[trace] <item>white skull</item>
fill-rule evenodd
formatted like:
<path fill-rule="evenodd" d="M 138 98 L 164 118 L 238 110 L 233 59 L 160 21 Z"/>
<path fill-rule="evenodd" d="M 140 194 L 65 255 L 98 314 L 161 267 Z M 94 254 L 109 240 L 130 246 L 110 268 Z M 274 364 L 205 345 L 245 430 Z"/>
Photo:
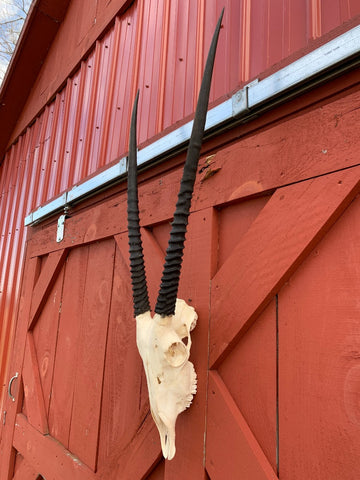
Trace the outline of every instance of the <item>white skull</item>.
<path fill-rule="evenodd" d="M 162 450 L 164 457 L 170 460 L 175 456 L 175 425 L 177 416 L 191 404 L 193 396 L 196 392 L 197 380 L 193 364 L 189 360 L 191 344 L 190 332 L 195 326 L 198 317 L 193 307 L 187 305 L 185 301 L 176 299 L 175 315 L 163 317 L 156 313 L 153 318 L 149 311 L 136 316 L 136 328 L 137 346 L 144 365 L 148 388 L 151 412 L 160 434 Z"/>

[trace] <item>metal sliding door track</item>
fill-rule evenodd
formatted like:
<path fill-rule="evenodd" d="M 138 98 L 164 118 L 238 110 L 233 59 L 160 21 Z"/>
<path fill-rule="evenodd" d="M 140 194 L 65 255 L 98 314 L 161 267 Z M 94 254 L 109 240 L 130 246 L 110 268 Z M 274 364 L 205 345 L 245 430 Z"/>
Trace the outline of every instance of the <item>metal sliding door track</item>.
<path fill-rule="evenodd" d="M 218 134 L 223 130 L 248 121 L 255 116 L 288 100 L 328 81 L 360 65 L 360 26 L 357 26 L 260 81 L 256 80 L 245 86 L 226 101 L 208 111 L 206 125 L 205 137 Z M 115 164 L 91 178 L 72 188 L 60 196 L 29 214 L 25 219 L 25 225 L 30 226 L 38 223 L 69 205 L 74 204 L 108 186 L 121 181 L 126 178 L 126 157 Z M 138 152 L 138 165 L 148 166 L 165 159 L 183 150 L 189 141 L 193 122 L 191 121 L 150 144 Z"/>

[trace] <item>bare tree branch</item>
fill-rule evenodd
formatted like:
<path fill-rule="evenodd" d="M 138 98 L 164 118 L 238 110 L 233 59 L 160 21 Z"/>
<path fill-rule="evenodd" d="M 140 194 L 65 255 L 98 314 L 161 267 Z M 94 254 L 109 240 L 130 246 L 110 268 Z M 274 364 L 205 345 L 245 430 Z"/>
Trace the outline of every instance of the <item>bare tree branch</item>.
<path fill-rule="evenodd" d="M 31 0 L 1 0 L 0 3 L 0 85 L 5 74 L 8 64 L 15 49 L 17 41 L 19 36 L 28 11 L 31 4 Z"/>

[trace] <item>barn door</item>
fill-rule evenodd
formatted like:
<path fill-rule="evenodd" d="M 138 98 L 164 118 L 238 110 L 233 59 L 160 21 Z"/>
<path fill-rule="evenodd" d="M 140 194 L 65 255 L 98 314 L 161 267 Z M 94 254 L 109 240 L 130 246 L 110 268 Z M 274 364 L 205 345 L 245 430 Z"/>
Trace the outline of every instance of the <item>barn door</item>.
<path fill-rule="evenodd" d="M 20 308 L 11 367 L 10 395 L 6 404 L 4 435 L 1 441 L 0 478 L 18 480 L 49 478 L 60 480 L 67 478 L 76 480 L 161 478 L 162 474 L 167 475 L 192 473 L 194 478 L 204 478 L 203 455 L 207 358 L 207 329 L 209 270 L 211 252 L 208 244 L 212 210 L 193 215 L 189 228 L 189 236 L 196 237 L 187 251 L 180 294 L 191 303 L 196 302 L 199 316 L 203 318 L 194 332 L 194 342 L 198 345 L 193 357 L 199 376 L 197 401 L 178 423 L 177 448 L 183 453 L 172 462 L 162 463 L 158 433 L 150 414 L 146 382 L 140 357 L 136 349 L 126 227 L 126 195 L 107 200 L 78 214 L 74 213 L 65 221 L 65 237 L 61 243 L 56 243 L 56 222 L 44 227 L 33 227 L 28 240 Z M 142 232 L 151 305 L 155 305 L 170 228 L 172 204 L 161 209 Z M 203 269 L 202 275 L 192 268 L 195 260 Z M 157 211 L 150 204 L 149 212 Z"/>
<path fill-rule="evenodd" d="M 335 361 L 332 354 L 339 349 L 330 330 L 327 338 L 332 340 L 318 345 L 313 345 L 312 323 L 320 322 L 324 331 L 329 317 L 329 307 L 317 308 L 317 317 L 310 320 L 301 316 L 301 291 L 297 289 L 299 311 L 294 310 L 295 296 L 289 301 L 284 285 L 357 194 L 359 186 L 359 166 L 351 169 L 279 188 L 269 197 L 259 198 L 248 204 L 231 205 L 219 211 L 219 263 L 211 284 L 210 353 L 206 455 L 206 469 L 211 479 L 238 478 L 244 480 L 275 480 L 280 470 L 280 477 L 289 480 L 304 478 L 305 464 L 319 462 L 307 447 L 305 459 L 298 458 L 306 452 L 299 439 L 299 423 L 295 420 L 303 401 L 306 405 L 313 394 L 307 372 L 301 371 L 299 357 L 306 363 L 309 351 L 316 351 L 318 356 L 322 355 L 324 370 L 327 362 L 331 365 L 344 362 L 340 355 Z M 308 429 L 301 428 L 304 446 L 317 429 L 325 429 L 317 424 L 317 418 L 324 405 L 313 401 L 311 410 L 312 426 L 306 418 L 301 419 Z M 317 275 L 317 302 L 322 305 L 322 290 L 330 281 L 320 270 Z M 307 472 L 307 478 L 356 478 L 341 475 L 338 471 L 325 475 L 310 468 Z M 292 323 L 299 320 L 307 326 L 296 343 L 290 333 L 299 331 L 299 325 Z M 337 391 L 328 385 L 329 398 L 335 395 L 342 402 L 343 386 Z M 338 412 L 331 413 L 330 407 L 327 419 L 323 418 L 323 424 L 332 425 Z M 347 317 L 339 316 L 337 321 L 343 323 L 343 331 L 352 330 Z M 343 423 L 344 431 L 353 432 L 351 421 Z M 240 224 L 247 214 L 254 217 L 246 226 Z M 351 261 L 338 269 L 352 270 L 354 266 Z M 303 311 L 308 311 L 309 300 L 304 299 Z M 325 432 L 325 437 L 333 438 L 333 432 Z M 314 328 L 316 338 L 320 338 L 318 328 Z M 348 468 L 346 460 L 342 466 L 343 472 Z M 292 410 L 291 401 L 296 405 L 297 411 Z M 307 343 L 313 346 L 301 351 Z M 343 460 L 342 452 L 343 447 L 337 452 Z M 334 256 L 339 258 L 339 252 L 333 252 Z M 352 445 L 352 440 L 347 439 L 348 446 Z M 322 319 L 321 312 L 327 312 Z M 303 392 L 296 385 L 302 385 Z M 291 372 L 296 376 L 291 380 Z"/>
<path fill-rule="evenodd" d="M 29 242 L 26 275 L 24 286 L 24 305 L 20 314 L 16 347 L 18 358 L 23 351 L 23 358 L 13 395 L 17 402 L 17 411 L 12 443 L 13 449 L 12 453 L 16 455 L 14 474 L 9 473 L 9 478 L 19 479 L 36 478 L 38 474 L 45 478 L 62 478 L 90 479 L 95 478 L 103 452 L 100 448 L 109 448 L 109 445 L 100 444 L 101 430 L 106 430 L 113 414 L 109 409 L 107 402 L 112 401 L 117 409 L 115 399 L 107 396 L 103 403 L 103 390 L 113 388 L 113 375 L 119 375 L 120 383 L 124 382 L 122 375 L 125 361 L 133 380 L 132 385 L 127 387 L 128 396 L 141 394 L 141 366 L 134 354 L 128 352 L 125 346 L 133 340 L 133 329 L 129 321 L 129 331 L 121 324 L 122 334 L 117 340 L 121 358 L 116 365 L 106 365 L 114 354 L 113 331 L 118 316 L 124 323 L 130 318 L 121 314 L 126 310 L 127 302 L 123 295 L 119 282 L 127 268 L 116 249 L 116 239 L 112 237 L 49 252 L 30 253 L 32 241 L 41 242 L 42 231 Z M 129 398 L 124 405 L 120 395 L 119 401 L 124 413 L 119 412 L 120 417 L 128 416 L 127 435 L 133 435 L 145 414 L 145 401 L 137 398 L 135 407 L 134 398 Z M 119 310 L 119 292 L 124 306 Z"/>
<path fill-rule="evenodd" d="M 300 266 L 320 240 L 330 238 L 328 231 L 335 223 L 359 191 L 360 170 L 356 167 L 276 189 L 274 193 L 239 202 L 233 196 L 230 204 L 212 205 L 213 198 L 191 213 L 179 292 L 179 296 L 195 306 L 200 318 L 193 334 L 192 358 L 198 374 L 198 390 L 193 406 L 178 418 L 175 441 L 179 453 L 172 462 L 162 462 L 158 434 L 149 412 L 148 395 L 141 361 L 136 349 L 126 230 L 126 196 L 121 193 L 74 213 L 66 220 L 64 241 L 56 243 L 56 223 L 34 228 L 28 239 L 23 284 L 9 382 L 9 395 L 2 417 L 4 425 L 0 446 L 0 480 L 56 479 L 95 480 L 184 478 L 205 479 L 207 474 L 211 479 L 276 480 L 278 467 L 283 480 L 300 480 L 302 472 L 294 472 L 297 457 L 291 457 L 292 447 L 300 445 L 307 459 L 312 452 L 301 444 L 292 405 L 303 408 L 293 395 L 298 384 L 309 393 L 309 380 L 297 369 L 305 355 L 290 333 L 301 331 L 300 339 L 312 337 L 311 325 L 293 307 L 296 298 L 300 298 L 309 283 L 309 275 L 299 274 Z M 142 212 L 142 234 L 151 305 L 155 305 L 177 189 L 160 187 L 156 175 L 140 188 L 140 203 L 147 202 Z M 357 350 L 353 348 L 343 356 L 348 372 L 341 375 L 339 364 L 332 365 L 346 384 L 339 390 L 345 399 L 345 431 L 353 435 L 356 429 L 348 426 L 358 424 L 356 388 L 358 380 Z M 346 258 L 346 271 L 353 270 L 353 262 L 360 262 L 357 245 L 359 225 L 353 229 L 354 247 Z M 321 328 L 313 329 L 318 339 L 326 327 L 329 308 L 317 310 Z M 348 307 L 352 320 L 337 331 L 349 336 L 355 321 L 356 306 Z M 177 169 L 162 177 L 162 182 L 177 186 L 181 172 Z M 334 280 L 317 274 L 317 283 L 324 287 L 329 297 Z M 328 356 L 339 348 L 332 343 L 321 348 Z M 339 479 L 339 471 L 334 467 L 326 478 Z M 319 412 L 320 407 L 314 399 L 308 409 Z M 337 411 L 331 408 L 322 422 L 328 426 L 331 413 Z M 324 479 L 308 468 L 308 478 Z M 345 303 L 355 296 L 356 283 L 351 295 L 342 297 Z M 349 446 L 349 440 L 343 437 L 341 443 Z M 204 470 L 204 439 L 206 435 L 206 445 Z M 331 248 L 323 258 L 331 258 Z M 311 359 L 316 358 L 314 346 Z M 290 323 L 298 316 L 296 325 Z M 291 349 L 295 351 L 293 364 Z"/>
<path fill-rule="evenodd" d="M 22 301 L 16 336 L 13 369 L 18 375 L 9 388 L 14 401 L 8 399 L 5 434 L 2 443 L 1 477 L 25 480 L 32 478 L 79 479 L 111 478 L 102 472 L 111 462 L 119 462 L 118 468 L 126 469 L 126 450 L 147 438 L 147 450 L 141 458 L 141 469 L 149 469 L 160 453 L 149 417 L 146 391 L 140 360 L 135 347 L 135 327 L 133 318 L 127 259 L 123 257 L 118 246 L 120 226 L 110 225 L 114 235 L 103 235 L 108 226 L 101 209 L 67 219 L 65 227 L 66 237 L 61 245 L 56 243 L 56 225 L 37 230 L 28 242 Z"/>

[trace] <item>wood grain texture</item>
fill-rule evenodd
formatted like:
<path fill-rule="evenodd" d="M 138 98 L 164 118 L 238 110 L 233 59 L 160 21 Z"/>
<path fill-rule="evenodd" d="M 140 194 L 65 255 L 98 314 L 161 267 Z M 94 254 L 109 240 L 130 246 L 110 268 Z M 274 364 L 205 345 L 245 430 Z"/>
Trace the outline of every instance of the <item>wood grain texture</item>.
<path fill-rule="evenodd" d="M 360 348 L 359 325 L 360 255 L 360 198 L 357 197 L 314 250 L 293 275 L 279 293 L 279 320 L 280 454 L 280 478 L 286 480 L 299 480 L 305 478 L 316 480 L 351 480 L 360 478 L 360 446 L 359 441 L 360 415 L 359 411 L 360 393 L 360 373 L 359 358 Z"/>
<path fill-rule="evenodd" d="M 210 365 L 214 366 L 234 346 L 241 336 L 250 326 L 272 297 L 335 221 L 358 192 L 360 179 L 360 167 L 350 169 L 286 187 L 277 190 L 238 244 L 231 255 L 214 277 L 212 284 L 212 318 L 210 348 Z"/>
<path fill-rule="evenodd" d="M 14 475 L 13 480 L 38 480 L 38 471 L 31 465 L 25 460 L 23 459 L 20 465 L 16 470 L 16 472 Z"/>
<path fill-rule="evenodd" d="M 44 436 L 30 425 L 22 414 L 17 414 L 14 433 L 14 446 L 23 456 L 27 462 L 45 478 L 50 478 L 54 480 L 63 480 L 67 478 L 74 480 L 96 480 L 95 474 L 75 456 L 50 436 Z"/>
<path fill-rule="evenodd" d="M 162 457 L 158 431 L 150 414 L 149 414 L 138 429 L 136 434 L 131 441 L 118 457 L 116 461 L 116 465 L 111 469 L 105 470 L 106 474 L 104 476 L 100 470 L 99 475 L 102 480 L 117 480 L 119 477 L 125 480 L 144 479 L 151 472 L 158 463 Z"/>
<path fill-rule="evenodd" d="M 278 478 L 275 473 L 240 412 L 217 372 L 211 371 L 209 377 L 208 415 L 207 428 L 206 453 L 206 468 L 211 480 L 221 480 L 225 478 L 247 480 L 277 480 Z"/>
<path fill-rule="evenodd" d="M 146 480 L 164 480 L 165 470 L 165 460 L 163 460 L 159 462 L 159 463 L 151 473 L 146 478 Z"/>
<path fill-rule="evenodd" d="M 271 302 L 241 339 L 234 349 L 219 367 L 218 372 L 225 385 L 263 451 L 274 471 L 278 468 L 276 455 L 277 439 L 276 404 L 277 400 L 276 385 L 276 305 L 275 298 Z"/>
<path fill-rule="evenodd" d="M 49 293 L 66 257 L 67 253 L 66 249 L 61 249 L 55 252 L 51 252 L 48 256 L 45 264 L 41 271 L 40 276 L 36 283 L 35 287 L 32 294 L 32 301 L 29 325 L 29 330 L 33 329 L 38 315 L 46 301 L 47 296 Z"/>
<path fill-rule="evenodd" d="M 217 209 L 218 234 L 217 243 L 218 241 L 217 255 L 214 255 L 215 259 L 217 257 L 215 274 L 221 267 L 232 253 L 237 244 L 269 200 L 272 195 L 263 195 L 265 196 L 255 197 L 238 202 L 223 205 Z"/>
<path fill-rule="evenodd" d="M 133 316 L 132 297 L 129 267 L 117 247 L 115 258 L 111 305 L 109 320 L 109 329 L 107 342 L 101 413 L 101 422 L 99 440 L 98 468 L 103 478 L 110 478 L 113 470 L 116 466 L 118 457 L 129 447 L 142 423 L 149 413 L 149 404 L 145 378 L 142 362 L 136 347 L 136 325 Z"/>
<path fill-rule="evenodd" d="M 62 293 L 64 274 L 64 268 L 62 268 L 58 274 L 57 278 L 54 280 L 52 289 L 49 291 L 46 299 L 44 299 L 43 306 L 35 324 L 32 331 L 37 358 L 46 412 L 48 414 L 51 395 L 57 338 L 58 337 L 59 323 L 62 305 Z"/>
<path fill-rule="evenodd" d="M 65 267 L 64 280 L 61 301 L 61 309 L 56 346 L 49 413 L 49 424 L 50 434 L 67 448 L 69 447 L 69 438 L 72 414 L 73 396 L 76 378 L 76 366 L 79 349 L 82 308 L 84 303 L 86 275 L 88 260 L 88 246 L 71 249 Z"/>
<path fill-rule="evenodd" d="M 101 406 L 106 345 L 111 297 L 113 275 L 115 244 L 113 239 L 109 239 L 90 245 L 85 285 L 86 294 L 82 308 L 81 319 L 81 326 L 76 363 L 76 377 L 74 387 L 71 424 L 69 442 L 69 449 L 73 452 L 94 471 L 96 470 Z"/>
<path fill-rule="evenodd" d="M 43 434 L 48 434 L 48 427 L 47 416 L 40 375 L 36 351 L 33 336 L 31 332 L 28 332 L 27 341 L 25 351 L 23 370 L 22 370 L 24 389 L 24 393 L 26 401 L 26 412 L 29 423 Z"/>

